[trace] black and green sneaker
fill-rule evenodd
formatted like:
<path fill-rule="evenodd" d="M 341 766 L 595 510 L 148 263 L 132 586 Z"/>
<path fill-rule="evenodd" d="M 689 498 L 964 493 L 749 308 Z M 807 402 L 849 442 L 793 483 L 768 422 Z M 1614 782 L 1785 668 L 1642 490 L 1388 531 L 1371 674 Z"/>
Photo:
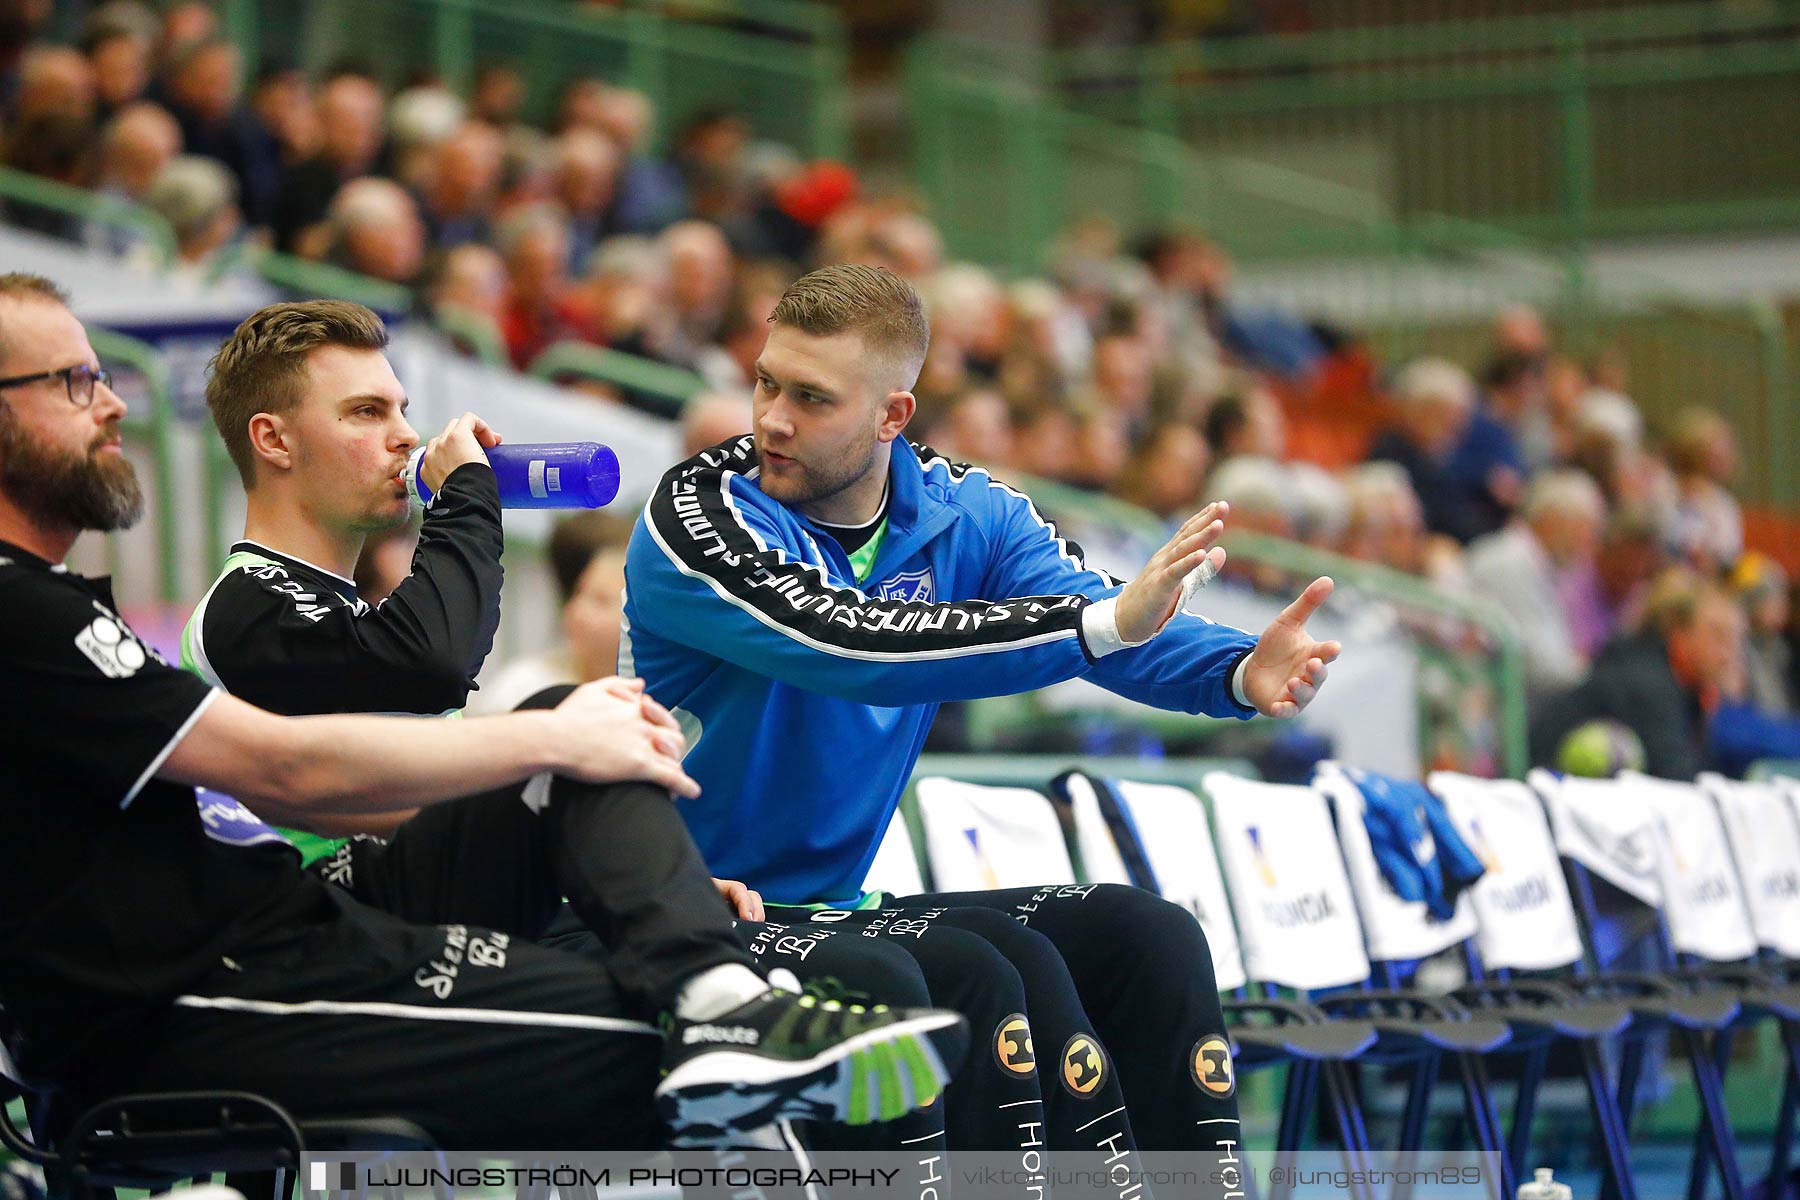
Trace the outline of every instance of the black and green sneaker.
<path fill-rule="evenodd" d="M 967 1052 L 968 1038 L 964 1018 L 952 1011 L 849 1004 L 774 989 L 711 1021 L 670 1020 L 667 1030 L 663 1080 L 654 1092 L 659 1113 L 678 1145 L 720 1144 L 781 1120 L 816 1120 L 858 1125 L 894 1119 L 935 1100 Z"/>

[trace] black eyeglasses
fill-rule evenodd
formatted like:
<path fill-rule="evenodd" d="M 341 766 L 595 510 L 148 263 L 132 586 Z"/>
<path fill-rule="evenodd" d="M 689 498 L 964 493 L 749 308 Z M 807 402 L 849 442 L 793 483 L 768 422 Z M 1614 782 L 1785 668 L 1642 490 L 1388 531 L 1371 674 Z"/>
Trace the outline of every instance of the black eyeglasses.
<path fill-rule="evenodd" d="M 95 368 L 85 364 L 78 364 L 71 367 L 8 378 L 0 379 L 0 389 L 4 389 L 59 377 L 64 381 L 69 401 L 78 408 L 86 408 L 92 403 L 96 383 L 111 388 L 113 376 L 109 370 Z"/>

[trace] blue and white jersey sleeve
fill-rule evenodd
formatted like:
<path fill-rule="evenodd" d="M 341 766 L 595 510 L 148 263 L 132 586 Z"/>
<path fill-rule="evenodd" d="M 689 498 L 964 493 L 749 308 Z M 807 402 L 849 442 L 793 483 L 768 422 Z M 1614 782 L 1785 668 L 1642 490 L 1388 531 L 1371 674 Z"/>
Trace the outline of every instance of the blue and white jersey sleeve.
<path fill-rule="evenodd" d="M 1082 639 L 1082 614 L 1090 598 L 1063 588 L 995 601 L 971 600 L 943 603 L 879 599 L 833 577 L 804 527 L 740 473 L 748 466 L 748 438 L 738 454 L 703 455 L 665 474 L 634 532 L 627 555 L 628 613 L 633 630 L 672 641 L 783 683 L 869 705 L 893 707 L 1016 693 L 1082 675 L 1090 664 Z"/>
<path fill-rule="evenodd" d="M 1231 676 L 1239 661 L 1254 647 L 1257 638 L 1241 630 L 1181 612 L 1150 642 L 1096 655 L 1083 677 L 1120 695 L 1161 709 L 1245 719 L 1255 713 L 1232 695 Z M 1094 629 L 1105 602 L 1119 594 L 1123 582 L 1085 563 L 1077 546 L 1063 538 L 1024 495 L 997 483 L 988 496 L 994 508 L 988 522 L 997 537 L 983 594 L 998 596 L 1047 593 L 1079 593 L 1096 602 L 1087 612 L 1090 648 L 1106 650 Z"/>

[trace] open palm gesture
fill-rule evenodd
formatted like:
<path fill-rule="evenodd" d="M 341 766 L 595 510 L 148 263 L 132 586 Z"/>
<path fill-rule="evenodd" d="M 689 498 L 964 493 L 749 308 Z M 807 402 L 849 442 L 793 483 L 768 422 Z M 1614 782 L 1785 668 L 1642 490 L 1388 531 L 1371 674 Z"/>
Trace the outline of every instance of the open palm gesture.
<path fill-rule="evenodd" d="M 1327 666 L 1339 656 L 1342 647 L 1337 641 L 1317 642 L 1309 635 L 1304 625 L 1333 591 L 1333 582 L 1328 576 L 1314 580 L 1264 631 L 1253 650 L 1245 668 L 1243 686 L 1245 696 L 1260 714 L 1282 719 L 1295 717 L 1313 698 L 1327 677 Z"/>

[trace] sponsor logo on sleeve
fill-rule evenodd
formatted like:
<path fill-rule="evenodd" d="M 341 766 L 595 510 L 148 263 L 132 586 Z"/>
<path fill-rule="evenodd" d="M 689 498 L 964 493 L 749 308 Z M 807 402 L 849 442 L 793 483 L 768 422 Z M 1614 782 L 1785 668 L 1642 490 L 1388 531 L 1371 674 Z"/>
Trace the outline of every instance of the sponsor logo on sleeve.
<path fill-rule="evenodd" d="M 225 844 L 241 847 L 269 843 L 285 844 L 288 840 L 233 797 L 201 789 L 196 796 L 203 831 L 208 837 Z"/>
<path fill-rule="evenodd" d="M 1028 1020 L 1023 1013 L 1014 1013 L 1003 1018 L 996 1029 L 993 1042 L 994 1056 L 999 1066 L 1010 1075 L 1024 1077 L 1034 1075 L 1036 1070 L 1035 1052 Z"/>
<path fill-rule="evenodd" d="M 1202 1091 L 1217 1099 L 1227 1099 L 1235 1093 L 1236 1077 L 1228 1040 L 1221 1033 L 1202 1037 L 1191 1050 L 1189 1066 L 1193 1080 Z"/>
<path fill-rule="evenodd" d="M 1107 1072 L 1104 1052 L 1096 1039 L 1089 1035 L 1080 1033 L 1072 1036 L 1064 1046 L 1061 1058 L 1062 1081 L 1065 1089 L 1078 1098 L 1089 1098 L 1100 1089 Z"/>
<path fill-rule="evenodd" d="M 107 677 L 117 679 L 130 677 L 143 667 L 149 656 L 143 644 L 116 618 L 108 614 L 102 614 L 81 630 L 74 639 L 75 646 Z"/>

